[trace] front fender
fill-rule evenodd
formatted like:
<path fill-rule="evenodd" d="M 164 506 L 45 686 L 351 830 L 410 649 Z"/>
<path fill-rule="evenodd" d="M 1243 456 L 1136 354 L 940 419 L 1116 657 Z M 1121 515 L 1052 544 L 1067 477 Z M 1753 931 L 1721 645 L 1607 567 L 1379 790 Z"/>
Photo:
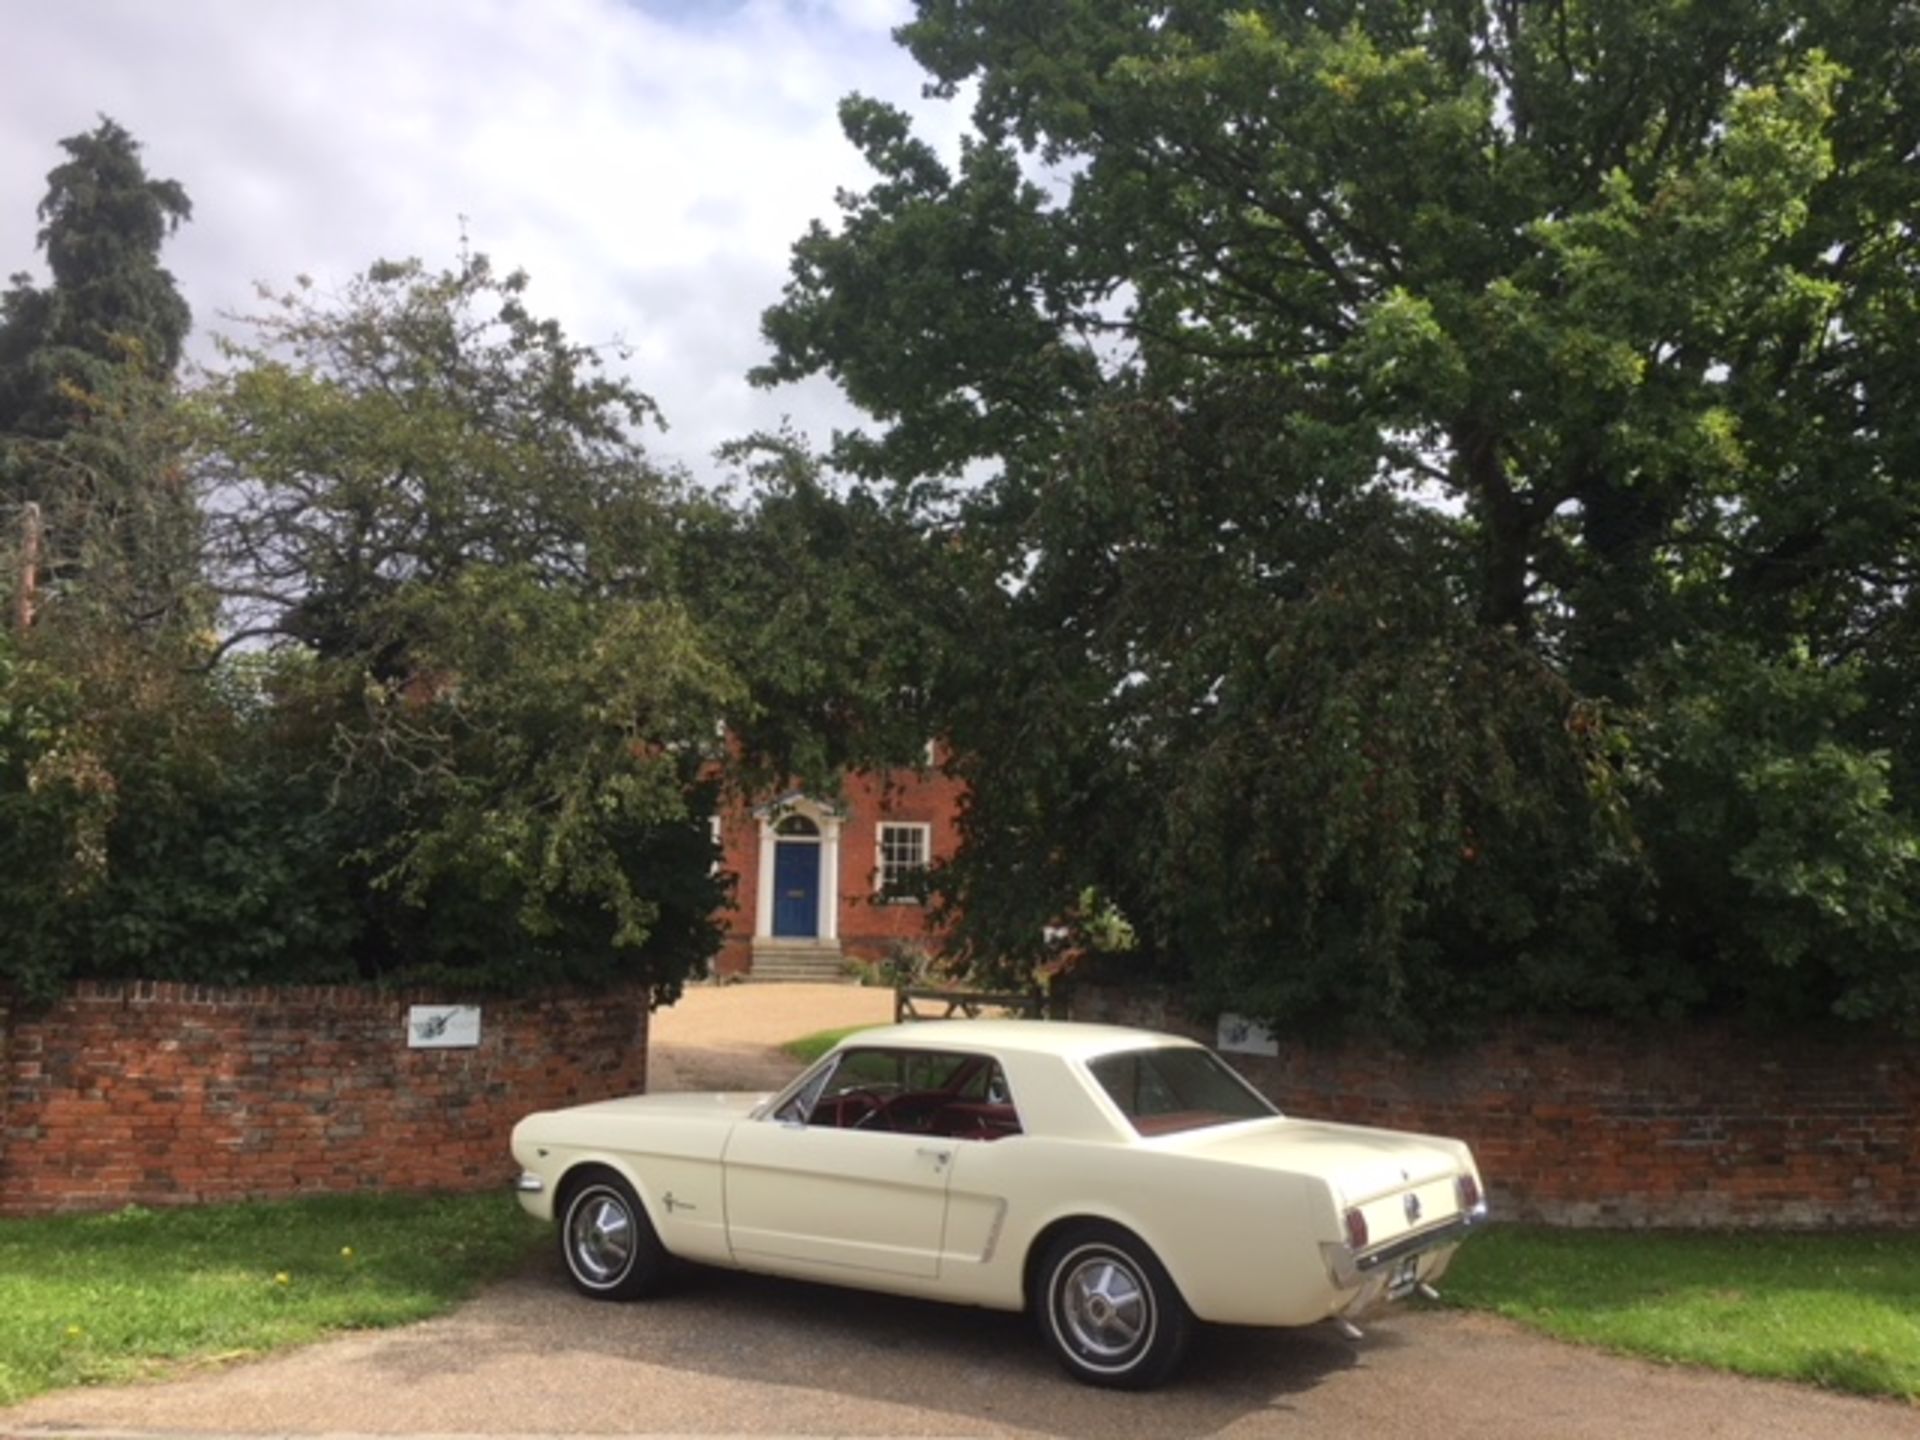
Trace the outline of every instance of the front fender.
<path fill-rule="evenodd" d="M 586 1143 L 588 1135 L 554 1135 L 541 1126 L 515 1129 L 514 1152 L 524 1169 L 545 1182 L 542 1195 L 522 1198 L 531 1213 L 553 1220 L 568 1185 L 586 1166 L 599 1166 L 617 1175 L 631 1187 L 667 1252 L 682 1258 L 727 1266 L 733 1262 L 726 1241 L 724 1197 L 719 1156 L 724 1149 L 727 1127 L 691 1119 L 666 1119 L 622 1127 L 625 1133 L 605 1137 L 614 1143 Z"/>

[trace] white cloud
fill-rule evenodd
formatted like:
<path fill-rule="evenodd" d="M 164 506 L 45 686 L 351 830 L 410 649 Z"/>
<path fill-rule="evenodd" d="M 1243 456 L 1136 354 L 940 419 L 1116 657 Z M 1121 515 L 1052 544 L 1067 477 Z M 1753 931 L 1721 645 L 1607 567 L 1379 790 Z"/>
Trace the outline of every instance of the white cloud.
<path fill-rule="evenodd" d="M 818 439 L 858 418 L 832 388 L 819 382 L 769 394 L 748 389 L 743 371 L 763 357 L 757 317 L 779 295 L 790 245 L 812 218 L 831 216 L 835 187 L 865 184 L 864 167 L 840 134 L 834 107 L 855 88 L 921 113 L 929 137 L 951 152 L 965 120 L 960 107 L 920 100 L 921 71 L 888 35 L 908 14 L 903 0 L 747 0 L 743 3 L 636 6 L 611 0 L 329 0 L 322 5 L 260 0 L 69 0 L 12 14 L 0 60 L 0 268 L 40 272 L 34 213 L 60 138 L 90 128 L 98 111 L 113 115 L 143 142 L 150 172 L 184 182 L 196 214 L 165 251 L 205 338 L 221 311 L 248 309 L 255 279 L 283 285 L 299 272 L 336 283 L 375 258 L 415 254 L 437 264 L 452 257 L 464 215 L 476 247 L 533 275 L 531 303 L 584 341 L 627 340 L 632 378 L 659 401 L 673 429 L 652 448 L 707 475 L 714 444 L 790 416 Z"/>

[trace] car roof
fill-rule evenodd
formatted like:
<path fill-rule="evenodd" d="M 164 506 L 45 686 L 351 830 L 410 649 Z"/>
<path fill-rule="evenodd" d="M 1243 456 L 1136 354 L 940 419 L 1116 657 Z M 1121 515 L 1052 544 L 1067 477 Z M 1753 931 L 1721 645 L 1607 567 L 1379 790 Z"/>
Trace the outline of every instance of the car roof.
<path fill-rule="evenodd" d="M 1013 1019 L 954 1019 L 911 1022 L 862 1030 L 846 1037 L 837 1048 L 876 1046 L 931 1049 L 984 1048 L 1006 1053 L 1040 1054 L 1084 1059 L 1117 1051 L 1166 1046 L 1189 1046 L 1198 1042 L 1179 1036 L 1129 1027 L 1078 1022 Z"/>

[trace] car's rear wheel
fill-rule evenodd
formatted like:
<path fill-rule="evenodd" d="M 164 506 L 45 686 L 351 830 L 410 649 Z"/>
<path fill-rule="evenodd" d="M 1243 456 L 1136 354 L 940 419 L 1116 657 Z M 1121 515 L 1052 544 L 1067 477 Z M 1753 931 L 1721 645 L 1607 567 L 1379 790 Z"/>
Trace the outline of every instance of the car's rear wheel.
<path fill-rule="evenodd" d="M 1122 1389 L 1146 1389 L 1165 1381 L 1176 1369 L 1190 1342 L 1195 1320 L 1159 1259 L 1136 1237 L 1116 1226 L 1090 1222 L 1066 1229 L 1047 1247 L 1038 1272 L 1035 1313 L 1043 1336 L 1067 1371 L 1084 1383 Z"/>
<path fill-rule="evenodd" d="M 558 1236 L 563 1261 L 576 1288 L 595 1299 L 624 1300 L 637 1298 L 657 1288 L 666 1268 L 667 1256 L 651 1223 L 629 1184 L 612 1172 L 596 1171 L 567 1188 Z"/>

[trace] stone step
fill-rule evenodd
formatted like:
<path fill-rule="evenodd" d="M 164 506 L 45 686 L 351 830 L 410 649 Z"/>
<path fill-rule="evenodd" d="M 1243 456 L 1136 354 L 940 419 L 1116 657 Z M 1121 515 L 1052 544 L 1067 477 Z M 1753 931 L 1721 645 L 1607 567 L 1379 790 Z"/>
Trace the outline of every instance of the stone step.
<path fill-rule="evenodd" d="M 826 976 L 811 974 L 750 974 L 742 977 L 742 983 L 759 985 L 800 984 L 819 986 L 853 984 L 847 976 Z"/>
<path fill-rule="evenodd" d="M 791 965 L 774 962 L 756 961 L 746 978 L 755 981 L 788 980 L 822 983 L 836 983 L 850 979 L 838 966 L 804 965 Z"/>
<path fill-rule="evenodd" d="M 837 983 L 848 979 L 842 969 L 843 957 L 837 944 L 821 943 L 767 944 L 763 942 L 755 946 L 752 953 L 752 966 L 747 978 L 753 981 L 801 981 L 815 983 Z"/>

